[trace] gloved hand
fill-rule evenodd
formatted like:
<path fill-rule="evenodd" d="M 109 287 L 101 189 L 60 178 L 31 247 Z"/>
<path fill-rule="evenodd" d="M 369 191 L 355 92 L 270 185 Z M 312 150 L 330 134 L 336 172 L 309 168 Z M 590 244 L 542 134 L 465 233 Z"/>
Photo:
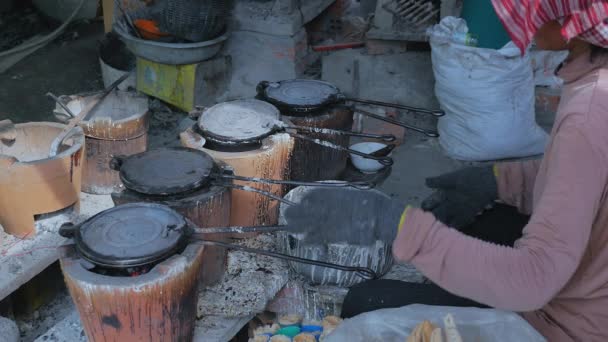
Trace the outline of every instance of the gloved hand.
<path fill-rule="evenodd" d="M 434 193 L 422 202 L 422 209 L 433 213 L 438 220 L 452 228 L 461 229 L 474 222 L 476 216 L 495 201 L 498 197 L 498 192 L 496 179 L 494 170 L 492 166 L 486 167 L 471 167 L 436 177 L 427 179 L 425 184 L 430 188 L 435 189 Z"/>

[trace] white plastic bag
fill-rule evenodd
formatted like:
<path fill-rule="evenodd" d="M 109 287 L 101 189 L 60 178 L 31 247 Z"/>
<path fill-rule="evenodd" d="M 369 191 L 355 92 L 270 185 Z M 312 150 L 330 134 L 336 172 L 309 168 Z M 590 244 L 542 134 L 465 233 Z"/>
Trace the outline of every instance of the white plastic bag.
<path fill-rule="evenodd" d="M 511 42 L 499 50 L 479 48 L 458 44 L 449 39 L 457 33 L 467 33 L 468 29 L 464 20 L 452 17 L 446 17 L 438 24 L 428 30 L 431 44 L 436 95 L 442 108 L 447 114 L 439 120 L 440 144 L 450 157 L 462 160 L 475 161 L 493 160 L 528 156 L 542 154 L 547 140 L 547 134 L 536 124 L 534 103 L 535 99 L 533 73 L 529 55 L 522 57 L 518 48 Z"/>
<path fill-rule="evenodd" d="M 546 340 L 522 318 L 514 313 L 490 309 L 444 307 L 420 305 L 411 305 L 400 308 L 379 310 L 367 313 L 346 320 L 327 337 L 323 342 L 354 342 L 395 341 L 404 342 L 416 326 L 425 319 L 444 329 L 443 319 L 448 314 L 452 314 L 463 341 L 490 342 L 511 342 L 516 341 L 541 342 Z"/>

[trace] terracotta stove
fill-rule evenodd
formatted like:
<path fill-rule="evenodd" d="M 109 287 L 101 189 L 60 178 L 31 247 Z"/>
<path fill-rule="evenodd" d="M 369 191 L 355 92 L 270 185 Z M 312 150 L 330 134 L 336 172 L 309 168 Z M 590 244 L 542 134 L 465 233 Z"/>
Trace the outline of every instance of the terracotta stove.
<path fill-rule="evenodd" d="M 132 92 L 116 91 L 107 96 L 102 103 L 89 114 L 80 124 L 86 136 L 86 158 L 87 162 L 83 172 L 82 191 L 93 194 L 108 194 L 121 190 L 122 184 L 117 172 L 109 168 L 109 162 L 113 155 L 131 155 L 145 151 L 147 147 L 147 132 L 149 124 L 149 111 L 147 98 Z M 66 106 L 76 115 L 91 102 L 95 100 L 97 96 L 82 97 L 78 96 L 73 96 L 68 98 Z M 55 116 L 60 120 L 65 121 L 69 119 L 67 112 L 58 105 L 55 111 Z"/>
<path fill-rule="evenodd" d="M 277 132 L 258 139 L 259 132 L 248 132 L 246 128 L 238 131 L 232 129 L 239 116 L 245 112 L 258 121 L 268 116 L 278 118 L 279 114 L 276 108 L 261 101 L 255 100 L 240 100 L 219 104 L 207 109 L 202 113 L 198 124 L 182 133 L 180 137 L 183 146 L 204 151 L 217 160 L 225 163 L 233 168 L 235 174 L 239 176 L 283 180 L 289 179 L 288 166 L 294 143 L 292 138 L 286 134 Z M 238 226 L 274 225 L 278 223 L 278 203 L 267 196 L 257 193 L 235 189 L 232 195 L 232 212 L 229 225 Z M 277 196 L 282 197 L 286 192 L 285 186 L 279 185 L 244 183 L 246 187 L 257 188 Z M 214 130 L 223 134 L 214 135 L 209 133 L 206 128 L 210 125 L 206 119 L 223 118 L 221 122 L 214 122 Z"/>
<path fill-rule="evenodd" d="M 303 80 L 288 80 L 279 82 L 261 82 L 258 86 L 258 98 L 273 104 L 281 110 L 282 119 L 298 126 L 332 129 L 348 131 L 352 129 L 354 114 L 351 107 L 344 104 L 338 104 L 329 106 L 325 105 L 327 98 L 333 94 L 336 88 L 326 82 Z M 329 148 L 309 141 L 297 140 L 294 149 L 290 164 L 291 178 L 305 181 L 332 180 L 338 179 L 347 166 L 348 152 Z M 347 148 L 349 144 L 349 137 L 344 135 L 332 135 L 316 133 L 306 133 L 312 138 L 320 139 Z"/>
<path fill-rule="evenodd" d="M 32 237 L 36 231 L 36 221 L 49 220 L 59 225 L 70 220 L 79 213 L 79 199 L 84 149 L 84 135 L 80 128 L 75 129 L 70 137 L 66 140 L 55 157 L 49 157 L 51 143 L 66 126 L 56 123 L 36 122 L 15 125 L 16 135 L 14 142 L 8 144 L 0 141 L 0 222 L 6 233 L 22 237 Z"/>
<path fill-rule="evenodd" d="M 180 215 L 166 207 L 157 205 L 119 206 L 96 215 L 79 226 L 74 239 L 77 245 L 64 247 L 61 265 L 67 286 L 80 315 L 84 330 L 89 341 L 188 341 L 192 339 L 196 314 L 196 299 L 201 268 L 204 264 L 205 246 L 188 243 L 179 232 L 187 226 L 187 221 Z"/>
<path fill-rule="evenodd" d="M 125 190 L 111 194 L 115 205 L 143 202 L 163 204 L 170 207 L 186 217 L 201 228 L 230 226 L 231 198 L 230 188 L 217 184 L 205 183 L 205 174 L 193 170 L 199 171 L 212 169 L 216 172 L 232 172 L 208 157 L 196 154 L 184 148 L 170 148 L 150 151 L 123 158 L 114 159 L 114 166 L 118 171 Z M 209 246 L 204 252 L 203 285 L 207 286 L 218 282 L 224 274 L 226 266 L 226 249 Z M 220 241 L 227 239 L 225 235 L 214 236 L 210 234 L 210 238 Z"/>

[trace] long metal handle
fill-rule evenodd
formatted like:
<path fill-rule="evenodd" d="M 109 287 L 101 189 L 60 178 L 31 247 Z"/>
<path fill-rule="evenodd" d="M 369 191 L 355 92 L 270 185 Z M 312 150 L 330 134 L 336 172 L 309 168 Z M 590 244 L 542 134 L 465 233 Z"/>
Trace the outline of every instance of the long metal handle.
<path fill-rule="evenodd" d="M 204 239 L 207 235 L 214 234 L 233 234 L 256 233 L 272 233 L 286 230 L 288 226 L 278 225 L 274 226 L 240 226 L 226 227 L 204 228 L 194 228 L 192 236 L 195 238 Z"/>
<path fill-rule="evenodd" d="M 361 190 L 368 190 L 374 188 L 375 184 L 370 182 L 360 181 L 355 182 L 337 181 L 329 181 L 307 182 L 284 180 L 277 180 L 267 179 L 252 177 L 248 177 L 233 175 L 221 174 L 223 175 L 218 176 L 225 179 L 230 179 L 240 181 L 253 182 L 265 184 L 291 185 L 300 186 L 334 187 L 335 188 L 352 187 Z"/>
<path fill-rule="evenodd" d="M 369 280 L 378 279 L 378 274 L 371 269 L 363 267 L 354 267 L 341 265 L 325 262 L 301 258 L 280 253 L 257 249 L 216 241 L 195 239 L 194 243 L 200 243 L 204 245 L 215 246 L 241 251 L 249 253 L 263 255 L 293 262 L 306 264 L 349 272 L 354 272 L 363 279 Z"/>
<path fill-rule="evenodd" d="M 381 164 L 385 166 L 392 166 L 394 162 L 392 158 L 385 156 L 380 157 L 353 150 L 349 148 L 346 148 L 342 146 L 334 144 L 330 142 L 305 136 L 300 134 L 294 133 L 287 133 L 294 137 L 317 144 L 323 146 L 334 149 L 348 152 L 362 157 L 368 159 L 372 159 L 377 161 Z"/>
<path fill-rule="evenodd" d="M 396 125 L 421 133 L 429 137 L 437 138 L 440 134 L 435 131 L 432 131 L 420 128 L 395 120 L 373 113 L 357 108 L 355 108 L 354 111 L 373 118 L 390 123 Z"/>
<path fill-rule="evenodd" d="M 352 102 L 379 106 L 399 109 L 404 110 L 411 112 L 431 115 L 436 117 L 440 117 L 445 116 L 445 112 L 442 110 L 431 110 L 427 109 L 408 106 L 397 104 L 389 103 L 378 101 L 361 99 L 353 98 L 348 98 L 345 100 Z"/>
<path fill-rule="evenodd" d="M 393 142 L 397 139 L 394 135 L 390 134 L 378 134 L 362 133 L 331 129 L 325 128 L 321 128 L 301 126 L 284 126 L 285 129 L 291 129 L 299 131 L 304 131 L 312 133 L 325 134 L 332 134 L 350 136 L 360 137 L 381 140 L 387 142 Z"/>
<path fill-rule="evenodd" d="M 128 78 L 133 70 L 124 74 L 107 88 L 103 92 L 99 99 L 95 100 L 90 103 L 76 116 L 72 119 L 54 140 L 52 141 L 50 149 L 50 156 L 52 157 L 56 155 L 61 144 L 68 136 L 74 127 L 75 127 L 83 120 L 88 119 L 88 115 L 93 112 L 118 85 Z M 51 97 L 71 115 L 74 116 L 74 113 L 69 110 L 59 99 L 58 97 L 49 92 L 47 96 Z"/>
<path fill-rule="evenodd" d="M 233 184 L 225 182 L 222 182 L 217 185 L 233 188 L 236 189 L 250 192 L 254 192 L 268 197 L 272 199 L 288 205 L 295 205 L 295 203 L 275 195 L 269 192 L 247 186 L 243 186 L 235 184 Z"/>

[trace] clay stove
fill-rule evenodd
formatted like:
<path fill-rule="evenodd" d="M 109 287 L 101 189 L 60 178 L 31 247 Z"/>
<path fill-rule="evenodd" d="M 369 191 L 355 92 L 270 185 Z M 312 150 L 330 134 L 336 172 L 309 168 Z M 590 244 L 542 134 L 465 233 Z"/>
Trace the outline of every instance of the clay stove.
<path fill-rule="evenodd" d="M 141 202 L 164 204 L 170 207 L 186 217 L 199 227 L 203 228 L 212 227 L 224 227 L 230 225 L 231 192 L 229 188 L 215 184 L 205 183 L 205 170 L 216 172 L 224 168 L 205 155 L 183 148 L 170 148 L 150 151 L 123 158 L 119 157 L 112 161 L 124 186 L 124 191 L 112 193 L 112 199 L 116 205 Z M 209 247 L 204 250 L 203 285 L 207 286 L 218 282 L 224 274 L 226 266 L 226 250 L 222 248 Z M 215 236 L 210 234 L 210 238 L 220 241 L 227 239 L 225 235 Z"/>
<path fill-rule="evenodd" d="M 6 233 L 22 237 L 26 236 L 31 237 L 36 231 L 36 219 L 51 220 L 58 225 L 71 220 L 79 213 L 79 197 L 83 164 L 84 144 L 84 136 L 81 129 L 76 128 L 64 142 L 56 156 L 49 157 L 51 142 L 58 136 L 65 126 L 57 123 L 38 122 L 15 125 L 16 139 L 11 143 L 0 142 L 0 222 Z"/>
<path fill-rule="evenodd" d="M 304 80 L 289 80 L 278 82 L 262 82 L 257 86 L 258 98 L 273 104 L 281 110 L 283 120 L 288 121 L 296 125 L 322 129 L 323 128 L 351 131 L 353 123 L 353 111 L 349 106 L 343 105 L 323 106 L 328 96 L 334 91 L 334 87 L 324 82 Z M 309 141 L 297 140 L 290 163 L 291 178 L 305 181 L 322 180 L 337 180 L 346 168 L 348 153 L 344 151 L 335 150 Z M 324 140 L 343 147 L 348 147 L 350 139 L 344 135 L 332 135 L 317 133 L 306 133 L 312 138 Z"/>
<path fill-rule="evenodd" d="M 60 263 L 68 288 L 79 313 L 88 341 L 188 341 L 192 339 L 196 314 L 196 299 L 201 266 L 203 267 L 205 246 L 193 244 L 188 245 L 178 232 L 187 225 L 187 221 L 180 215 L 164 206 L 150 204 L 117 207 L 96 215 L 78 227 L 77 245 L 66 247 Z"/>
<path fill-rule="evenodd" d="M 278 117 L 278 112 L 276 108 L 264 102 L 256 100 L 238 100 L 219 104 L 205 110 L 202 114 L 198 124 L 187 130 L 180 135 L 183 146 L 200 150 L 206 152 L 216 160 L 224 162 L 233 168 L 235 174 L 240 176 L 281 180 L 289 179 L 288 164 L 293 147 L 294 141 L 289 135 L 282 133 L 272 134 L 259 140 L 254 139 L 259 132 L 248 131 L 247 127 L 253 126 L 234 128 L 235 123 L 241 115 L 248 113 L 256 120 L 264 120 L 268 117 Z M 234 190 L 232 194 L 232 213 L 230 219 L 230 226 L 246 226 L 269 225 L 278 224 L 278 203 L 271 198 L 261 194 L 240 190 Z M 244 183 L 246 187 L 258 188 L 281 198 L 285 193 L 285 186 L 279 185 Z M 215 132 L 222 132 L 222 135 L 212 136 L 203 131 L 211 125 Z M 221 118 L 219 121 L 201 120 L 203 116 Z"/>
<path fill-rule="evenodd" d="M 99 106 L 92 111 L 80 124 L 86 136 L 86 158 L 87 162 L 83 170 L 82 191 L 93 194 L 108 194 L 121 190 L 122 185 L 117 172 L 108 167 L 112 155 L 131 155 L 145 151 L 147 147 L 147 132 L 149 124 L 149 111 L 147 98 L 136 93 L 123 91 L 115 91 L 108 95 Z M 97 96 L 82 97 L 78 96 L 68 97 L 66 106 L 76 115 L 91 102 L 95 100 Z M 58 105 L 54 115 L 61 121 L 68 121 L 70 117 L 65 110 Z"/>

